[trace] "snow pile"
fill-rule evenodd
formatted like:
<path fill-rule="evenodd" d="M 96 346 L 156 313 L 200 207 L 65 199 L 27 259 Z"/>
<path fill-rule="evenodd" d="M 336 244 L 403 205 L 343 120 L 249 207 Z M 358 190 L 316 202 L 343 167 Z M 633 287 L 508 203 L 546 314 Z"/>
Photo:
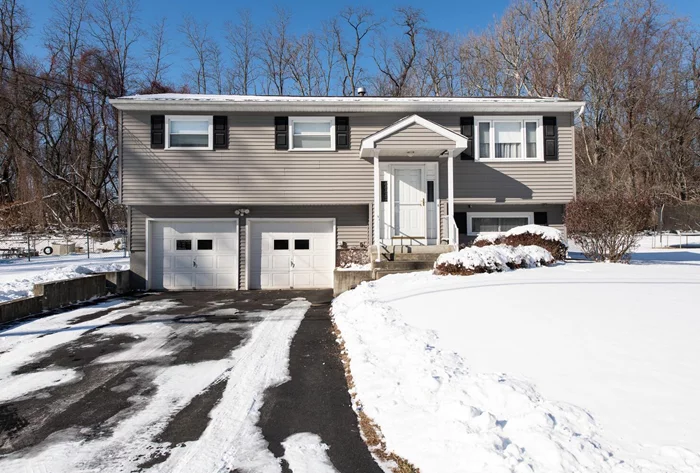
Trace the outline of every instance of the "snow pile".
<path fill-rule="evenodd" d="M 77 278 L 99 273 L 128 270 L 130 266 L 128 258 L 123 258 L 120 252 L 118 257 L 107 255 L 103 257 L 88 259 L 84 256 L 78 257 L 65 256 L 63 257 L 37 258 L 29 262 L 25 260 L 12 260 L 5 262 L 0 266 L 2 273 L 0 280 L 0 302 L 3 302 L 32 295 L 34 284 Z"/>
<path fill-rule="evenodd" d="M 332 311 L 346 349 L 356 397 L 365 413 L 380 426 L 388 449 L 412 463 L 424 473 L 476 472 L 659 473 L 700 471 L 700 412 L 696 406 L 700 382 L 695 364 L 700 355 L 695 289 L 700 282 L 700 253 L 678 252 L 684 264 L 640 265 L 572 264 L 522 271 L 475 275 L 468 278 L 449 278 L 423 273 L 390 275 L 342 294 L 333 302 Z M 673 311 L 667 307 L 670 290 L 674 301 Z"/>
<path fill-rule="evenodd" d="M 502 233 L 494 232 L 479 234 L 474 241 L 476 242 L 483 241 L 487 241 L 492 243 L 501 238 L 520 235 L 528 233 L 538 235 L 547 240 L 565 243 L 562 232 L 552 227 L 532 224 L 519 226 Z"/>
<path fill-rule="evenodd" d="M 545 249 L 535 245 L 514 247 L 505 245 L 493 245 L 482 247 L 466 247 L 461 250 L 440 255 L 435 264 L 436 268 L 444 264 L 461 266 L 465 269 L 480 272 L 498 272 L 507 271 L 513 267 L 535 267 L 541 264 L 548 264 L 554 261 L 552 255 Z"/>

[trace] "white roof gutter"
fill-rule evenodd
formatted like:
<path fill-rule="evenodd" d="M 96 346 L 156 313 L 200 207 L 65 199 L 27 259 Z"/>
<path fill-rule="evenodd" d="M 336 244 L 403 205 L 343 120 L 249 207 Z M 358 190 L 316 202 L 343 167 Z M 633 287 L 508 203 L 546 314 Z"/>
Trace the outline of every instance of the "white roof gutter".
<path fill-rule="evenodd" d="M 278 113 L 371 113 L 377 112 L 394 113 L 424 113 L 428 112 L 473 113 L 507 113 L 530 112 L 534 113 L 579 112 L 586 102 L 563 101 L 502 99 L 471 101 L 397 101 L 375 100 L 366 97 L 355 101 L 257 101 L 226 101 L 187 99 L 137 99 L 123 98 L 111 99 L 110 103 L 118 109 L 128 111 L 158 111 L 169 112 L 174 111 L 205 112 L 255 112 Z"/>

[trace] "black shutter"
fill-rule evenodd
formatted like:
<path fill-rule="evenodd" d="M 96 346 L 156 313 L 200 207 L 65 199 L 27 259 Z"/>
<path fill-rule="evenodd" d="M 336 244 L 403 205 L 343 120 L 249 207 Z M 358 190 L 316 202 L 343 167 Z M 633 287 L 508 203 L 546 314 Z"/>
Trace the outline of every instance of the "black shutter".
<path fill-rule="evenodd" d="M 547 161 L 554 160 L 558 160 L 557 131 L 557 122 L 556 117 L 543 117 L 544 137 L 544 159 Z"/>
<path fill-rule="evenodd" d="M 534 212 L 534 224 L 539 225 L 544 225 L 544 226 L 548 225 L 547 212 Z"/>
<path fill-rule="evenodd" d="M 459 233 L 462 234 L 466 234 L 467 232 L 467 213 L 465 212 L 455 212 L 455 222 L 458 228 Z"/>
<path fill-rule="evenodd" d="M 151 115 L 151 149 L 165 149 L 165 115 Z"/>
<path fill-rule="evenodd" d="M 461 134 L 468 138 L 468 145 L 466 149 L 461 153 L 461 160 L 474 160 L 474 117 L 460 117 L 460 130 Z"/>
<path fill-rule="evenodd" d="M 274 117 L 275 131 L 275 150 L 289 150 L 289 138 L 288 121 L 288 117 Z"/>
<path fill-rule="evenodd" d="M 350 134 L 349 117 L 335 117 L 336 139 L 336 149 L 339 150 L 343 149 L 344 150 L 350 149 Z"/>
<path fill-rule="evenodd" d="M 228 139 L 228 133 L 229 135 L 227 116 L 213 116 L 213 149 L 228 149 L 229 140 Z"/>

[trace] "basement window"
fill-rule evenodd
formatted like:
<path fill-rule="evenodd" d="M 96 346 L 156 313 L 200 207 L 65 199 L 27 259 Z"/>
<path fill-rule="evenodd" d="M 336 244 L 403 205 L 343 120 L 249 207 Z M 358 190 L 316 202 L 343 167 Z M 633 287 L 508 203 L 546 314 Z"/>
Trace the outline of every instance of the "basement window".
<path fill-rule="evenodd" d="M 532 224 L 534 219 L 534 213 L 530 212 L 491 212 L 487 213 L 483 212 L 467 213 L 467 235 L 474 235 L 505 232 L 513 228 L 524 225 Z"/>

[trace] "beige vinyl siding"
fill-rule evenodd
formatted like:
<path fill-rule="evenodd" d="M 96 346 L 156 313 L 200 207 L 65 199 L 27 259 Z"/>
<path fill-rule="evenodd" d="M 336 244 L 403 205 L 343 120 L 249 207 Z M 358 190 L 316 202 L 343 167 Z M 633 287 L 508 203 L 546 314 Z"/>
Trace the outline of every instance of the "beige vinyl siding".
<path fill-rule="evenodd" d="M 245 257 L 247 225 L 246 218 L 236 216 L 234 211 L 242 206 L 218 205 L 198 205 L 194 206 L 145 206 L 131 207 L 130 227 L 131 241 L 131 269 L 137 283 L 135 287 L 144 287 L 146 276 L 145 262 L 146 240 L 146 218 L 172 219 L 181 218 L 229 218 L 238 220 L 240 233 L 239 278 L 241 287 L 245 287 L 245 272 L 246 264 Z M 335 218 L 336 226 L 337 246 L 344 242 L 351 246 L 357 246 L 361 243 L 368 244 L 370 240 L 369 229 L 369 205 L 284 206 L 246 206 L 250 211 L 248 218 Z"/>
<path fill-rule="evenodd" d="M 575 176 L 573 142 L 574 137 L 573 114 L 567 113 L 546 115 L 557 117 L 558 137 L 558 160 L 525 162 L 521 161 L 501 162 L 484 162 L 463 160 L 457 157 L 454 162 L 455 190 L 455 203 L 523 203 L 527 202 L 566 203 L 575 197 Z M 441 160 L 440 169 L 440 188 L 441 198 L 447 198 L 447 163 Z"/>
<path fill-rule="evenodd" d="M 371 160 L 359 158 L 359 147 L 363 138 L 384 128 L 402 118 L 402 114 L 344 114 L 350 117 L 351 149 L 331 152 L 274 151 L 274 118 L 272 114 L 228 114 L 230 149 L 212 151 L 150 150 L 150 113 L 124 112 L 122 144 L 122 199 L 126 205 L 161 205 L 228 204 L 232 205 L 295 204 L 337 204 L 370 203 L 373 199 L 373 168 Z M 573 113 L 547 114 L 557 116 L 559 137 L 559 160 L 547 162 L 478 162 L 455 159 L 455 201 L 463 203 L 513 203 L 536 202 L 565 203 L 574 197 Z M 409 141 L 416 146 L 444 146 L 445 139 L 428 130 L 419 130 L 415 125 L 388 138 L 392 142 Z M 459 114 L 421 114 L 428 119 L 459 133 Z M 447 159 L 440 159 L 440 198 L 447 197 Z M 186 109 L 172 114 L 187 114 Z M 416 153 L 415 160 L 420 162 L 420 154 Z"/>
<path fill-rule="evenodd" d="M 397 149 L 409 148 L 413 147 L 420 148 L 438 148 L 443 147 L 447 148 L 455 146 L 455 142 L 442 136 L 435 132 L 417 124 L 413 124 L 393 134 L 382 140 L 377 141 L 376 146 L 380 148 Z"/>

